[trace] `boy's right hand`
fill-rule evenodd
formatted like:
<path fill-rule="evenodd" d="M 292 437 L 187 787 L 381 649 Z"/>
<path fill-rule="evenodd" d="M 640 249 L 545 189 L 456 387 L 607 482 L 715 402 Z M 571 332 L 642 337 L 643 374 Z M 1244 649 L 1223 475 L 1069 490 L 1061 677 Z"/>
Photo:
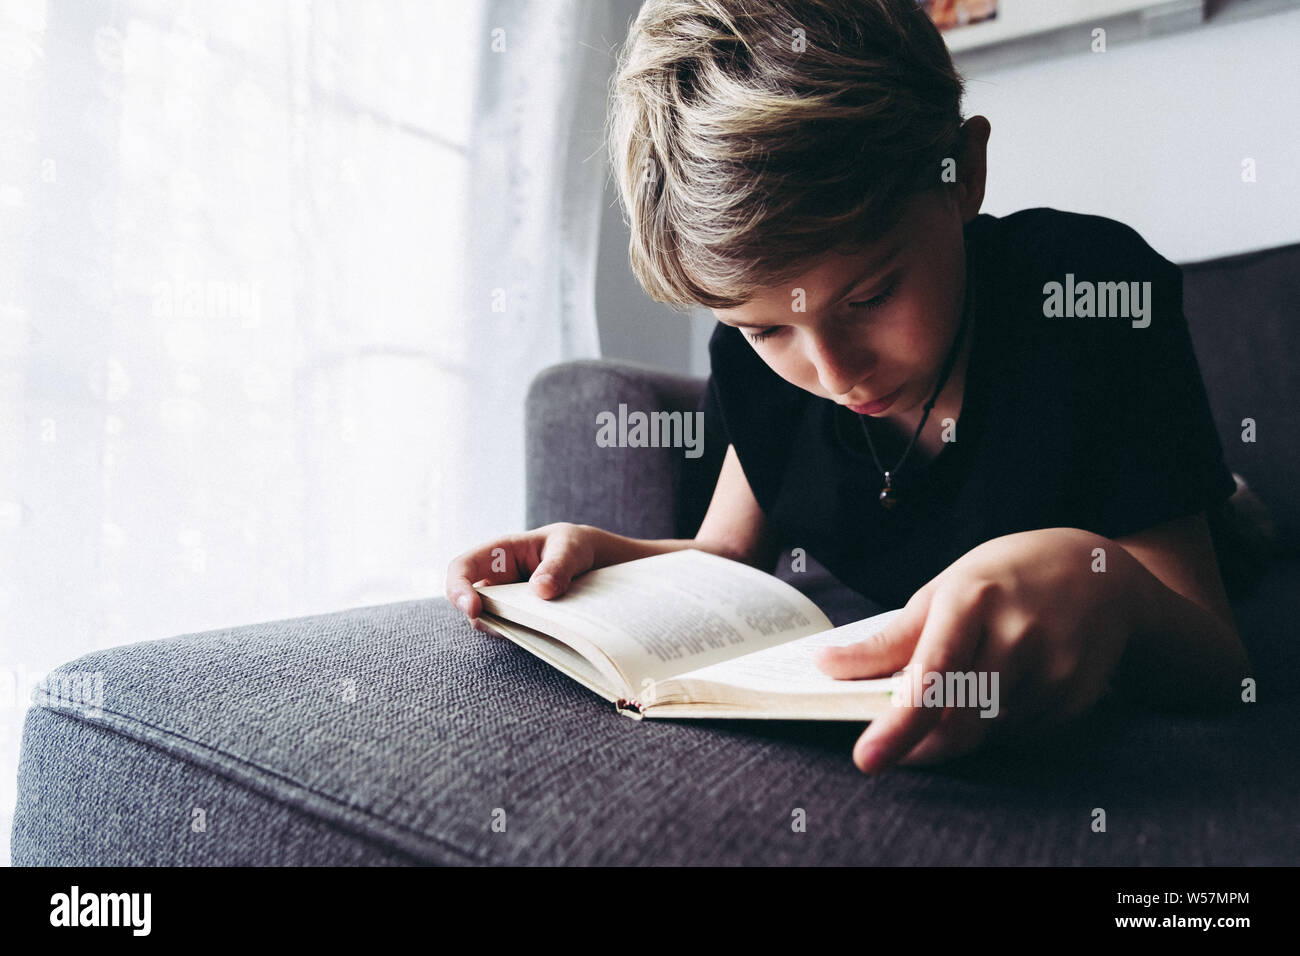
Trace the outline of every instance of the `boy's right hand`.
<path fill-rule="evenodd" d="M 589 526 L 566 523 L 555 523 L 522 534 L 499 538 L 465 552 L 453 560 L 447 569 L 446 598 L 469 617 L 472 624 L 479 630 L 485 630 L 478 620 L 482 610 L 482 601 L 474 586 L 510 583 L 528 580 L 534 593 L 545 599 L 552 599 L 566 592 L 573 578 L 595 566 L 598 529 Z"/>

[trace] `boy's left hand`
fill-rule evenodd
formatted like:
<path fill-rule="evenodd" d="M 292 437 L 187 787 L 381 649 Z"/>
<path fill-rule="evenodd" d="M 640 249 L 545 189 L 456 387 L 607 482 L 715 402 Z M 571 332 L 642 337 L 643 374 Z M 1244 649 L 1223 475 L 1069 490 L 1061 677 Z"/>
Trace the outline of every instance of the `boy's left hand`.
<path fill-rule="evenodd" d="M 969 700 L 966 707 L 900 706 L 873 721 L 856 743 L 852 757 L 859 768 L 870 773 L 892 765 L 933 763 L 973 751 L 995 725 L 1036 736 L 1068 723 L 1086 712 L 1106 691 L 1139 614 L 1134 557 L 1110 539 L 1079 529 L 1053 528 L 1002 536 L 972 549 L 915 593 L 903 610 L 880 631 L 858 644 L 819 650 L 816 661 L 823 671 L 839 679 L 885 677 L 904 669 L 915 702 L 924 701 L 925 675 L 953 672 L 997 673 L 996 685 L 989 675 L 986 686 L 996 688 L 996 711 Z M 1096 547 L 1105 549 L 1105 571 L 1094 571 Z"/>

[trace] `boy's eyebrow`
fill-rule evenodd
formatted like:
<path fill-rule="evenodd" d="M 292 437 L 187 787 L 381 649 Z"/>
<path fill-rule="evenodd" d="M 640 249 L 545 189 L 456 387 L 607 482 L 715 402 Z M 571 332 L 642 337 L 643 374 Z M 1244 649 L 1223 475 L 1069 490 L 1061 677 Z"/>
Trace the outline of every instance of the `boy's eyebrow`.
<path fill-rule="evenodd" d="M 864 269 L 857 273 L 830 301 L 830 305 L 836 305 L 845 298 L 866 279 L 882 272 L 890 265 L 900 252 L 903 246 L 901 242 L 895 244 L 889 251 L 877 260 L 869 263 Z M 718 319 L 723 324 L 738 328 L 759 329 L 784 323 L 778 322 L 765 324 L 748 322 L 729 322 L 722 319 Z"/>

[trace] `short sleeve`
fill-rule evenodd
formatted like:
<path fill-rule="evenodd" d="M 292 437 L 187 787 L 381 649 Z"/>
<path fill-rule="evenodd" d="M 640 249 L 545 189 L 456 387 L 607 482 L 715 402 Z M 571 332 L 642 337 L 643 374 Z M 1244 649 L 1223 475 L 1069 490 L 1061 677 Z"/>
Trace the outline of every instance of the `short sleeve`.
<path fill-rule="evenodd" d="M 715 442 L 724 448 L 732 443 L 722 411 L 718 390 L 717 376 L 711 371 L 701 398 L 700 409 L 704 415 L 706 441 Z"/>
<path fill-rule="evenodd" d="M 769 514 L 774 505 L 799 432 L 797 425 L 809 394 L 780 378 L 756 353 L 739 329 L 718 323 L 710 340 L 710 375 L 701 405 L 704 413 L 706 441 L 714 441 L 733 446 L 757 501 Z"/>
<path fill-rule="evenodd" d="M 1109 260 L 1113 265 L 1098 272 L 1096 279 L 1127 280 L 1134 294 L 1129 314 L 1060 320 L 1094 324 L 1092 331 L 1074 339 L 1078 352 L 1071 389 L 1075 418 L 1081 425 L 1077 440 L 1077 466 L 1071 490 L 1079 526 L 1111 538 L 1122 537 L 1173 519 L 1217 508 L 1236 488 L 1224 457 L 1183 310 L 1181 269 L 1151 251 L 1130 229 L 1125 232 L 1138 241 L 1128 256 Z M 1145 301 L 1146 315 L 1138 316 L 1138 303 Z"/>

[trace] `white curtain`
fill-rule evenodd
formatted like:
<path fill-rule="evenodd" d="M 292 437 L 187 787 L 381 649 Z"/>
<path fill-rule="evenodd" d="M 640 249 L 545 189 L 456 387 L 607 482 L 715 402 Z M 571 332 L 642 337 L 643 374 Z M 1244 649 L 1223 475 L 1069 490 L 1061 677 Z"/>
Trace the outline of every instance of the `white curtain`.
<path fill-rule="evenodd" d="M 552 0 L 210 2 L 0 0 L 0 668 L 0 811 L 6 862 L 19 737 L 30 686 L 52 667 L 94 649 L 238 624 L 441 594 L 447 559 L 482 538 L 523 526 L 522 398 L 533 374 L 551 362 L 598 354 L 592 284 L 605 163 L 600 139 L 612 20 L 607 3 Z"/>

